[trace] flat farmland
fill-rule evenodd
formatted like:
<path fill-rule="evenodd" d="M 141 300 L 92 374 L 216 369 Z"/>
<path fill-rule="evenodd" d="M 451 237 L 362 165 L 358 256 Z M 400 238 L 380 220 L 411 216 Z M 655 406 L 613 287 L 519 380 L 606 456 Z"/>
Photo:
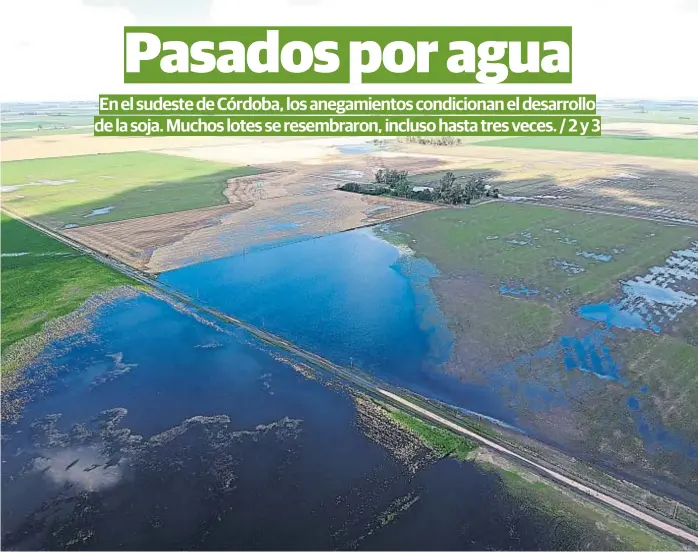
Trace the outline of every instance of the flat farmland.
<path fill-rule="evenodd" d="M 698 471 L 695 460 L 698 425 L 691 413 L 698 398 L 698 249 L 698 229 L 645 220 L 559 210 L 542 206 L 495 203 L 464 210 L 443 210 L 418 215 L 391 224 L 391 236 L 435 264 L 440 272 L 430 283 L 454 337 L 454 345 L 444 370 L 468 383 L 479 382 L 507 399 L 522 425 L 565 448 L 640 477 L 655 478 L 657 473 L 694 493 L 698 490 Z"/>
<path fill-rule="evenodd" d="M 698 505 L 698 427 L 693 416 L 698 398 L 698 229 L 694 198 L 698 160 L 586 152 L 543 150 L 465 144 L 451 148 L 329 139 L 179 143 L 151 152 L 132 152 L 14 161 L 5 174 L 3 200 L 9 209 L 54 228 L 65 236 L 156 277 L 160 283 L 315 354 L 431 400 L 483 415 L 477 422 L 531 450 L 555 450 L 555 455 L 540 455 L 555 466 L 555 457 L 607 469 L 621 486 L 627 480 L 664 495 L 678 520 L 673 500 Z M 6 249 L 11 288 L 2 303 L 27 316 L 9 320 L 10 338 L 20 342 L 51 318 L 81 307 L 95 295 L 118 286 L 120 276 L 65 248 L 39 244 L 34 236 L 14 234 L 20 241 Z M 161 378 L 189 353 L 195 361 L 180 366 L 194 379 L 220 355 L 223 332 L 207 335 L 166 322 L 162 336 L 178 335 L 176 355 L 169 340 L 154 351 L 153 298 L 147 297 L 143 312 L 128 304 L 109 322 L 111 334 L 136 339 L 137 350 L 151 352 L 161 374 L 146 374 L 138 352 L 109 342 L 85 361 L 107 352 L 105 384 L 127 381 L 126 394 L 138 388 L 137 380 L 119 379 L 146 375 L 162 398 Z M 434 184 L 447 172 L 489 175 L 507 197 L 458 207 L 338 191 L 345 182 L 372 182 L 377 168 L 407 170 L 414 186 Z M 254 385 L 259 397 L 281 397 L 282 387 L 263 365 Z M 433 450 L 468 461 L 470 449 L 456 447 L 451 439 Z M 45 299 L 34 294 L 48 274 L 60 273 Z M 222 381 L 230 381 L 230 365 L 248 367 L 233 356 L 221 363 Z M 22 262 L 39 275 L 23 278 Z M 142 312 L 144 332 L 132 331 Z M 374 441 L 395 444 L 390 433 Z M 194 384 L 181 387 L 189 401 Z M 220 404 L 245 404 L 223 396 Z M 206 395 L 202 413 L 213 404 Z M 637 502 L 650 503 L 649 493 Z"/>
<path fill-rule="evenodd" d="M 95 136 L 91 133 L 71 133 L 67 134 L 46 135 L 42 134 L 30 136 L 19 140 L 14 139 L 3 141 L 3 161 L 46 158 L 69 157 L 81 155 L 142 151 L 158 151 L 169 154 L 210 160 L 227 162 L 231 156 L 245 164 L 256 162 L 265 162 L 292 161 L 326 155 L 330 146 L 366 142 L 365 138 L 252 137 L 198 137 L 194 136 L 180 137 L 125 137 Z M 292 144 L 303 143 L 305 147 L 293 147 L 292 152 L 284 145 Z M 254 160 L 248 158 L 254 155 Z"/>
<path fill-rule="evenodd" d="M 525 137 L 507 138 L 491 143 L 497 147 L 506 147 L 563 151 L 576 151 L 673 158 L 684 159 L 698 159 L 698 141 L 688 138 L 676 138 L 641 136 L 616 136 L 605 135 L 596 137 Z"/>
<path fill-rule="evenodd" d="M 360 144 L 357 155 L 349 144 L 347 154 L 333 141 L 319 140 L 307 150 L 319 156 L 292 163 L 280 162 L 267 164 L 264 169 L 188 157 L 151 152 L 133 152 L 14 161 L 5 164 L 3 194 L 5 205 L 10 211 L 34 220 L 141 270 L 156 273 L 283 242 L 301 240 L 385 221 L 436 208 L 433 204 L 407 202 L 391 198 L 366 197 L 337 191 L 337 187 L 349 181 L 371 181 L 377 168 L 388 166 L 415 174 L 448 166 L 438 157 L 418 154 L 410 155 L 375 150 Z M 299 148 L 292 139 L 286 149 L 292 151 Z M 267 159 L 277 159 L 272 147 Z M 261 152 L 270 149 L 256 146 Z"/>
<path fill-rule="evenodd" d="M 494 140 L 485 145 L 466 145 L 448 148 L 399 144 L 397 150 L 406 154 L 420 153 L 439 157 L 446 167 L 490 175 L 503 194 L 510 200 L 577 208 L 593 211 L 604 211 L 631 216 L 657 219 L 670 222 L 698 224 L 698 161 L 691 159 L 678 159 L 590 152 L 562 151 L 497 147 L 504 140 Z M 684 140 L 697 145 L 698 141 Z"/>
<path fill-rule="evenodd" d="M 229 178 L 221 195 L 228 203 L 219 207 L 198 209 L 62 230 L 66 235 L 84 244 L 109 254 L 132 266 L 148 272 L 157 273 L 276 244 L 313 238 L 332 233 L 374 224 L 437 208 L 434 204 L 411 202 L 388 197 L 372 197 L 338 191 L 337 186 L 352 180 L 371 180 L 373 173 L 372 159 L 359 156 L 323 164 L 303 165 L 280 164 L 269 167 L 268 172 L 256 175 Z M 397 157 L 393 164 L 398 167 L 430 167 L 439 161 L 420 158 Z"/>
<path fill-rule="evenodd" d="M 612 122 L 606 122 L 605 116 L 603 119 L 603 135 L 615 135 L 645 137 L 691 138 L 694 139 L 698 138 L 698 124 L 678 124 L 680 123 L 669 124 L 649 122 Z"/>
<path fill-rule="evenodd" d="M 249 204 L 237 203 L 233 205 L 226 205 L 151 216 L 64 230 L 64 235 L 87 246 L 117 259 L 139 270 L 148 271 L 153 253 L 158 249 L 166 247 L 183 239 L 187 236 L 208 227 L 215 226 L 238 210 L 250 208 Z"/>
<path fill-rule="evenodd" d="M 666 126 L 675 125 L 698 125 L 698 105 L 691 101 L 652 101 L 648 100 L 626 101 L 607 101 L 600 101 L 597 106 L 598 112 L 603 118 L 604 122 L 627 122 L 649 124 L 662 124 Z"/>
<path fill-rule="evenodd" d="M 96 105 L 85 102 L 74 102 L 63 104 L 17 104 L 7 103 L 2 105 L 3 121 L 0 136 L 0 140 L 23 139 L 35 136 L 48 136 L 66 133 L 83 133 L 91 131 L 93 124 L 93 117 L 97 112 Z"/>
<path fill-rule="evenodd" d="M 100 223 L 225 204 L 227 200 L 223 192 L 230 177 L 259 173 L 259 169 L 198 161 L 152 153 L 134 152 L 106 155 L 81 156 L 8 162 L 3 164 L 3 200 L 6 206 L 19 214 L 36 220 L 54 229 L 78 226 L 87 226 Z"/>

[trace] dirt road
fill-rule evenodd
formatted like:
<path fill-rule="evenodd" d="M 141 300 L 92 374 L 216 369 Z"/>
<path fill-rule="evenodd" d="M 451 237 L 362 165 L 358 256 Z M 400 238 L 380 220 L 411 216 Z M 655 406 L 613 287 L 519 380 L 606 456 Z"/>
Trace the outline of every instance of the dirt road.
<path fill-rule="evenodd" d="M 448 420 L 413 403 L 395 394 L 376 387 L 376 391 L 415 412 L 452 430 L 467 436 L 472 439 L 507 456 L 536 469 L 542 472 L 547 476 L 561 483 L 627 514 L 666 533 L 698 546 L 698 536 L 674 526 L 621 501 L 609 495 L 602 493 L 564 475 L 539 464 L 527 458 L 512 450 Z"/>

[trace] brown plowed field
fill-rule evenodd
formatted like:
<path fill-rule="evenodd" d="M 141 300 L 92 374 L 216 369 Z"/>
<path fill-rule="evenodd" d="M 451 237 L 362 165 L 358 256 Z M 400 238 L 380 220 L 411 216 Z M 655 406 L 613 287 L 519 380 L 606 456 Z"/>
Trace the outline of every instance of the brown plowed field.
<path fill-rule="evenodd" d="M 219 224 L 223 218 L 241 210 L 249 208 L 251 204 L 237 203 L 233 205 L 227 205 L 152 216 L 64 230 L 65 235 L 85 245 L 115 258 L 129 265 L 142 270 L 146 269 L 152 254 L 156 249 L 176 242 L 191 232 Z"/>
<path fill-rule="evenodd" d="M 338 186 L 349 181 L 371 181 L 374 169 L 384 163 L 379 158 L 368 156 L 344 156 L 322 164 L 280 164 L 264 174 L 229 179 L 225 192 L 229 205 L 133 219 L 65 230 L 67 236 L 146 272 L 157 273 L 282 242 L 301 240 L 382 222 L 436 208 L 433 204 L 406 201 L 388 197 L 365 196 L 335 190 Z M 389 166 L 414 172 L 429 170 L 442 165 L 437 158 L 426 156 L 409 157 L 400 155 L 391 160 Z"/>
<path fill-rule="evenodd" d="M 698 223 L 698 161 L 694 160 L 599 153 L 504 148 L 469 145 L 447 148 L 400 144 L 400 150 L 410 154 L 438 155 L 444 166 L 483 171 L 492 174 L 502 193 L 515 200 L 586 209 L 662 220 L 673 223 Z"/>

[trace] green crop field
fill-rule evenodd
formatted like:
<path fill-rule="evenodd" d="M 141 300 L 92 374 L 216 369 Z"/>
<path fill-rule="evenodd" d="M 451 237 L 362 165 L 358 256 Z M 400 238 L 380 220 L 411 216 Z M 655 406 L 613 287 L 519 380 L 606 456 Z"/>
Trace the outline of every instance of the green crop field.
<path fill-rule="evenodd" d="M 0 132 L 0 138 L 5 139 L 27 138 L 32 136 L 62 134 L 67 133 L 91 133 L 93 124 L 93 113 L 82 113 L 72 114 L 53 114 L 10 116 L 4 118 Z"/>
<path fill-rule="evenodd" d="M 682 227 L 623 217 L 590 214 L 541 206 L 506 203 L 491 203 L 468 209 L 437 210 L 412 217 L 394 225 L 396 229 L 417 239 L 410 246 L 449 272 L 474 272 L 485 275 L 495 284 L 512 280 L 522 280 L 541 289 L 545 287 L 559 293 L 568 290 L 573 294 L 604 294 L 621 276 L 639 273 L 657 263 L 661 263 L 671 251 L 698 239 L 698 229 Z"/>
<path fill-rule="evenodd" d="M 81 226 L 224 204 L 228 202 L 223 193 L 228 178 L 259 173 L 259 169 L 222 164 L 160 154 L 136 152 L 15 161 L 3 164 L 3 200 L 8 208 L 28 217 L 39 220 L 53 228 L 74 224 Z"/>
<path fill-rule="evenodd" d="M 534 424 L 544 423 L 548 432 L 571 428 L 582 436 L 580 448 L 595 451 L 604 446 L 615 452 L 619 462 L 633 470 L 637 459 L 680 480 L 695 482 L 695 476 L 679 458 L 680 452 L 660 458 L 645 456 L 645 441 L 638 439 L 638 426 L 648 433 L 649 440 L 670 435 L 677 450 L 698 438 L 693 406 L 698 398 L 696 364 L 698 360 L 698 312 L 693 304 L 698 228 L 637 219 L 510 202 L 494 202 L 471 207 L 427 212 L 392 223 L 385 233 L 393 232 L 392 241 L 402 243 L 435 264 L 440 274 L 430 282 L 454 337 L 453 352 L 444 369 L 465 381 L 482 382 L 517 404 L 518 415 Z M 617 319 L 585 317 L 578 308 L 614 309 L 644 321 L 639 325 L 619 323 Z M 562 397 L 572 405 L 559 420 L 551 406 Z"/>
<path fill-rule="evenodd" d="M 57 126 L 26 129 L 5 129 L 4 127 L 0 135 L 0 140 L 15 140 L 40 136 L 52 136 L 66 134 L 91 134 L 93 131 L 93 127 L 91 126 L 67 127 L 61 127 Z"/>
<path fill-rule="evenodd" d="M 672 102 L 644 100 L 626 102 L 618 101 L 611 101 L 599 102 L 597 106 L 597 112 L 602 118 L 604 122 L 640 122 L 670 124 L 698 124 L 698 105 L 694 102 Z"/>
<path fill-rule="evenodd" d="M 531 137 L 519 137 L 490 141 L 476 142 L 480 146 L 508 147 L 565 151 L 593 152 L 687 159 L 698 159 L 698 140 L 688 138 L 684 139 L 680 138 L 616 136 L 584 137 Z"/>
<path fill-rule="evenodd" d="M 72 312 L 92 295 L 118 285 L 132 282 L 128 278 L 12 218 L 3 213 L 1 218 L 2 272 L 1 310 L 2 324 L 2 348 L 38 332 L 46 321 Z"/>

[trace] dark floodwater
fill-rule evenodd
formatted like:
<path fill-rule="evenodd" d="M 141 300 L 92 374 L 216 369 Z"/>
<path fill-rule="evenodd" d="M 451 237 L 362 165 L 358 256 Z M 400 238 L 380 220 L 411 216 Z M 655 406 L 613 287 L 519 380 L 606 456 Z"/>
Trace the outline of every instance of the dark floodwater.
<path fill-rule="evenodd" d="M 307 378 L 280 359 L 277 352 L 256 342 L 238 329 L 208 325 L 152 297 L 143 296 L 114 304 L 97 315 L 90 340 L 55 342 L 27 374 L 34 381 L 20 395 L 9 393 L 4 399 L 28 398 L 18 423 L 3 425 L 2 508 L 3 549 L 325 549 L 354 547 L 368 549 L 510 549 L 598 548 L 608 543 L 576 522 L 553 519 L 529 503 L 512 499 L 496 474 L 456 460 L 433 460 L 413 474 L 385 448 L 368 438 L 357 422 L 357 411 L 349 392 L 325 381 Z M 405 359 L 422 352 L 425 343 L 410 343 Z"/>

